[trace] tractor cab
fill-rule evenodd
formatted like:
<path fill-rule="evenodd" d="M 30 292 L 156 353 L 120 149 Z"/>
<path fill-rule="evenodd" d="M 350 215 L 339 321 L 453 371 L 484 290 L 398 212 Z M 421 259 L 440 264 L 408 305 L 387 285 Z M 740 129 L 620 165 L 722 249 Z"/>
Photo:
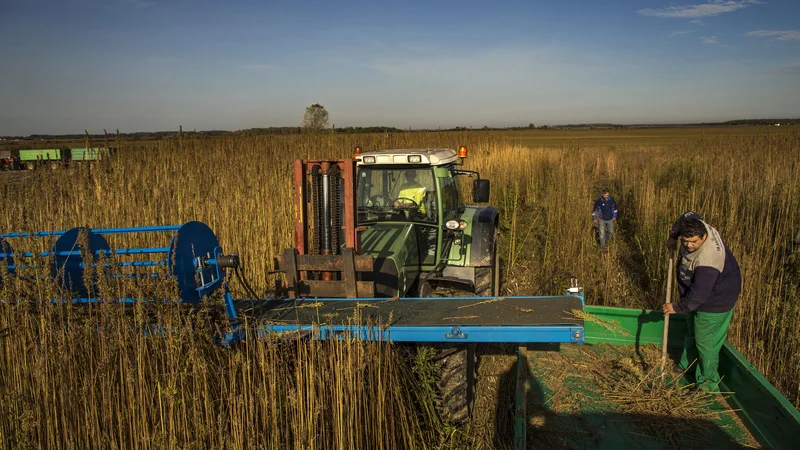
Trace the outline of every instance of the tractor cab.
<path fill-rule="evenodd" d="M 451 149 L 403 149 L 385 150 L 362 153 L 356 149 L 356 210 L 360 252 L 374 257 L 376 270 L 370 274 L 363 274 L 364 278 L 375 282 L 375 294 L 391 296 L 400 295 L 424 295 L 434 280 L 447 281 L 472 291 L 476 288 L 475 267 L 470 263 L 472 224 L 480 207 L 466 207 L 459 192 L 457 177 L 461 175 L 477 175 L 477 173 L 458 169 L 467 149 L 462 147 L 459 153 Z M 488 180 L 480 180 L 479 175 L 474 188 L 473 200 L 488 202 Z M 493 239 L 497 211 L 490 207 L 491 230 L 476 227 L 475 232 L 491 234 L 487 239 Z M 492 265 L 493 257 L 487 255 L 481 262 L 484 267 Z M 461 268 L 447 270 L 449 274 L 443 275 L 448 266 Z M 484 248 L 482 253 L 491 252 L 490 248 Z"/>
<path fill-rule="evenodd" d="M 437 223 L 439 214 L 436 199 L 436 184 L 431 166 L 383 166 L 373 165 L 359 167 L 357 201 L 358 223 L 364 225 L 388 221 L 400 221 L 430 223 Z"/>

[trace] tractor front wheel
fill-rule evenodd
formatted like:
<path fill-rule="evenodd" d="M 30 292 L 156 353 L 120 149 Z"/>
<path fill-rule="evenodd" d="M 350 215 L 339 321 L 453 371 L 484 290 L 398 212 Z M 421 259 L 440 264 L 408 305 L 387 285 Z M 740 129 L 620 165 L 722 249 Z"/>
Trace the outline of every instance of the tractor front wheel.
<path fill-rule="evenodd" d="M 469 419 L 476 374 L 475 344 L 459 344 L 455 345 L 441 344 L 434 344 L 437 351 L 436 361 L 441 371 L 437 382 L 437 386 L 439 394 L 438 409 L 443 421 L 452 424 L 457 424 Z"/>
<path fill-rule="evenodd" d="M 481 296 L 500 296 L 500 264 L 498 251 L 499 249 L 499 239 L 500 237 L 499 228 L 496 227 L 494 233 L 491 258 L 491 266 L 476 268 L 475 277 L 475 294 Z"/>
<path fill-rule="evenodd" d="M 440 369 L 440 376 L 437 383 L 440 398 L 438 408 L 443 420 L 454 425 L 467 420 L 470 416 L 476 384 L 478 359 L 475 344 L 433 344 L 437 352 L 436 361 Z M 491 262 L 490 266 L 477 268 L 475 274 L 475 295 L 482 296 L 500 296 L 499 241 L 499 228 L 495 227 L 492 246 Z M 426 283 L 420 287 L 420 296 L 433 296 L 472 295 L 468 292 L 453 292 L 449 290 L 438 292 Z"/>

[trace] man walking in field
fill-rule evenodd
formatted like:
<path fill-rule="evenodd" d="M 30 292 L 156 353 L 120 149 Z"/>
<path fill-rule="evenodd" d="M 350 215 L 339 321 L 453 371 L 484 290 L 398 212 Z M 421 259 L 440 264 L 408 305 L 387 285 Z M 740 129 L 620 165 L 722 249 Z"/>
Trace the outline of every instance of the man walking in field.
<path fill-rule="evenodd" d="M 592 217 L 594 223 L 598 226 L 599 242 L 600 248 L 604 248 L 607 241 L 614 234 L 618 211 L 614 198 L 610 196 L 609 189 L 604 189 L 601 196 L 594 203 Z"/>
<path fill-rule="evenodd" d="M 697 213 L 690 211 L 681 216 L 673 225 L 667 245 L 672 256 L 680 238 L 679 263 L 677 279 L 680 298 L 679 302 L 663 304 L 664 314 L 680 312 L 688 313 L 688 328 L 680 365 L 685 371 L 696 361 L 695 375 L 697 386 L 707 392 L 719 392 L 718 386 L 720 379 L 718 368 L 720 351 L 725 341 L 735 305 L 740 294 L 742 281 L 738 263 L 716 229 L 702 221 Z"/>

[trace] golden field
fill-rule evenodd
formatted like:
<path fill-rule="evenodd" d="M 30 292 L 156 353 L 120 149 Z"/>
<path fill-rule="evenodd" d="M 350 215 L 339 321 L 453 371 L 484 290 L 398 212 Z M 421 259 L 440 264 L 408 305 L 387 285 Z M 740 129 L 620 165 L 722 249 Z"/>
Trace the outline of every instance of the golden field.
<path fill-rule="evenodd" d="M 263 136 L 173 140 L 136 145 L 123 143 L 117 157 L 95 166 L 53 171 L 43 170 L 2 181 L 2 232 L 176 224 L 196 219 L 210 225 L 227 252 L 240 251 L 246 276 L 261 295 L 272 285 L 272 258 L 293 244 L 291 164 L 294 159 L 346 158 L 357 144 L 367 149 L 469 146 L 466 166 L 492 181 L 491 203 L 501 211 L 501 266 L 504 295 L 562 293 L 571 275 L 579 278 L 589 304 L 655 309 L 664 302 L 667 263 L 666 234 L 677 215 L 692 208 L 718 229 L 741 265 L 744 284 L 728 338 L 794 405 L 800 405 L 800 250 L 791 245 L 800 228 L 800 130 L 766 126 L 691 130 L 606 130 L 507 132 L 482 131 L 344 135 Z M 6 278 L 0 292 L 0 442 L 7 448 L 208 448 L 368 448 L 438 448 L 459 445 L 480 447 L 486 443 L 438 422 L 429 390 L 415 388 L 431 374 L 424 354 L 405 359 L 405 350 L 386 344 L 249 341 L 233 350 L 221 350 L 212 341 L 218 304 L 189 311 L 174 305 L 136 305 L 124 309 L 106 304 L 90 308 L 10 302 L 17 298 L 58 298 L 58 290 L 41 275 L 30 281 Z M 609 187 L 620 209 L 619 229 L 606 252 L 598 250 L 591 227 L 591 206 L 603 187 Z M 120 283 L 98 287 L 97 297 L 142 296 L 173 292 L 168 283 Z M 174 331 L 158 337 L 141 333 L 133 325 L 159 323 Z M 50 243 L 29 241 L 25 250 L 46 250 Z M 242 286 L 232 282 L 233 295 L 245 296 Z"/>

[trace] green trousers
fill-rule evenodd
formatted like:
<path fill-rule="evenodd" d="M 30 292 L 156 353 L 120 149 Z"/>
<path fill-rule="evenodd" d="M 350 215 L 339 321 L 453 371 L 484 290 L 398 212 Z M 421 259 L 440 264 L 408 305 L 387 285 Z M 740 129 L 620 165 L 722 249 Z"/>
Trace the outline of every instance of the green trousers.
<path fill-rule="evenodd" d="M 690 312 L 687 322 L 688 327 L 681 359 L 680 365 L 685 371 L 692 363 L 696 363 L 694 371 L 697 386 L 707 392 L 719 392 L 718 385 L 720 381 L 718 370 L 720 351 L 726 339 L 728 329 L 734 310 L 722 313 Z"/>

